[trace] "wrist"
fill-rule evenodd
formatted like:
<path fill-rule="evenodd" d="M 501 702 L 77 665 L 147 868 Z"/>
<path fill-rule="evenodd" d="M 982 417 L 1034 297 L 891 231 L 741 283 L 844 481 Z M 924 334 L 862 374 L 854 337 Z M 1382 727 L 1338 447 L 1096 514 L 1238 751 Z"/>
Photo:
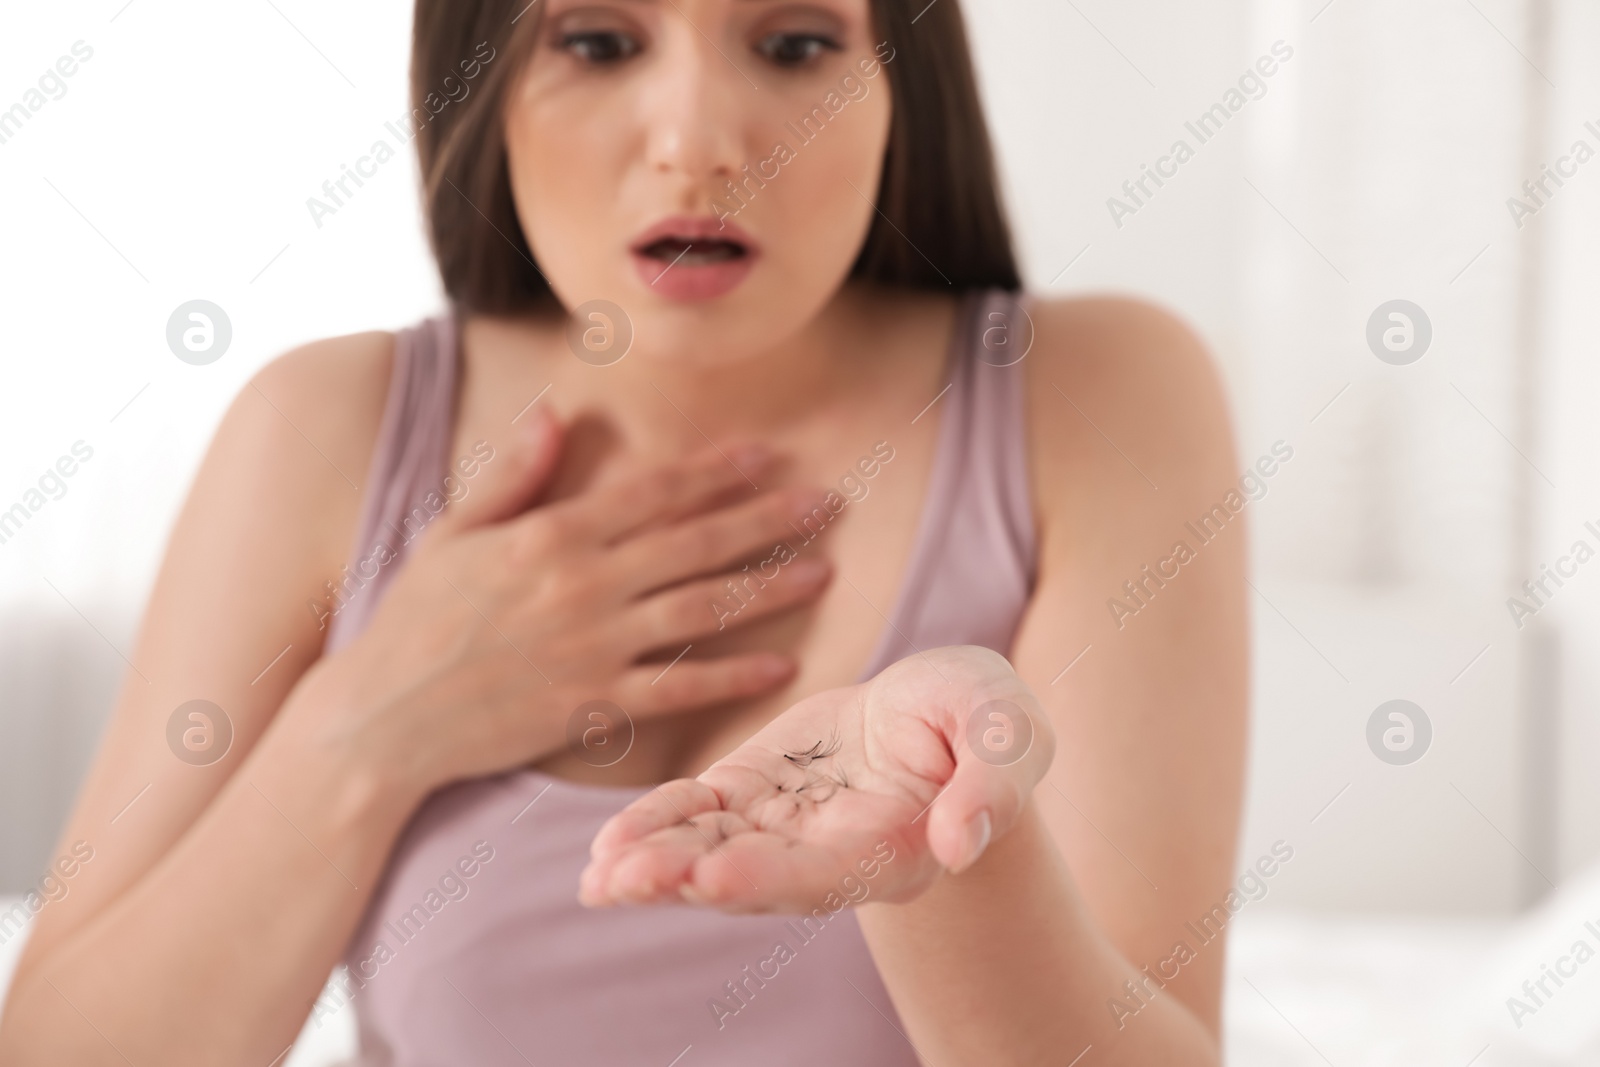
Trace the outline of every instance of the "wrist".
<path fill-rule="evenodd" d="M 305 795 L 308 803 L 324 804 L 327 815 L 339 823 L 365 825 L 406 819 L 432 788 L 417 769 L 390 757 L 390 747 L 367 726 L 376 717 L 355 712 L 351 701 L 310 673 L 288 698 L 258 747 L 260 762 L 253 770 L 263 790 L 267 783 Z"/>

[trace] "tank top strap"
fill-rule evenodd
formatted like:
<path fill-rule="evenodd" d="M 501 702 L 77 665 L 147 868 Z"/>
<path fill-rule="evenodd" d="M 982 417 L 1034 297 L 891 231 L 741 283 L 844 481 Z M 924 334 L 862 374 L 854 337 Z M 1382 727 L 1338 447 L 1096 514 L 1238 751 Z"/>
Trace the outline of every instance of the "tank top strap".
<path fill-rule="evenodd" d="M 329 583 L 327 654 L 344 645 L 363 629 L 412 542 L 444 507 L 448 499 L 445 475 L 454 420 L 459 364 L 456 318 L 447 312 L 397 332 L 388 392 L 368 474 L 361 514 L 349 561 L 337 581 Z"/>
<path fill-rule="evenodd" d="M 995 288 L 979 296 L 977 336 L 969 351 L 969 425 L 975 471 L 981 472 L 970 488 L 986 496 L 980 507 L 992 514 L 996 531 L 1002 534 L 1011 558 L 1024 567 L 1030 592 L 1036 575 L 1036 533 L 1029 476 L 1026 407 L 1027 388 L 1025 358 L 1034 341 L 1034 326 L 1019 294 Z"/>
<path fill-rule="evenodd" d="M 923 650 L 949 644 L 981 644 L 1008 655 L 1015 626 L 1033 589 L 1036 570 L 1036 543 L 1027 460 L 1024 357 L 1033 337 L 1031 324 L 1015 293 L 994 289 L 969 291 L 961 297 L 947 363 L 948 383 L 929 481 L 918 529 L 889 621 L 859 678 L 866 681 L 897 660 Z"/>

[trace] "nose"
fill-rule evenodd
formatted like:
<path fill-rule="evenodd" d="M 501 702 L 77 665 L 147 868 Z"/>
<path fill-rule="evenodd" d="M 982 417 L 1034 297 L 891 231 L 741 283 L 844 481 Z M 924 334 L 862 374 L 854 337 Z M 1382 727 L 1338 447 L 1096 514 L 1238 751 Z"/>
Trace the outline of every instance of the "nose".
<path fill-rule="evenodd" d="M 683 176 L 698 185 L 715 186 L 737 174 L 745 161 L 741 118 L 748 111 L 749 97 L 759 91 L 720 49 L 702 35 L 683 13 L 673 12 L 664 27 L 644 92 L 644 116 L 647 130 L 646 163 L 654 173 Z"/>

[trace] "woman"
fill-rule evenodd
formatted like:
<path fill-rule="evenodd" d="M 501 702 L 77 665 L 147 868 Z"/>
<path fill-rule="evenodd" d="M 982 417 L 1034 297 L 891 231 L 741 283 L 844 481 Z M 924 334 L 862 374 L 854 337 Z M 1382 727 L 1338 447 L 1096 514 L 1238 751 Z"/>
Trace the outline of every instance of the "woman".
<path fill-rule="evenodd" d="M 93 847 L 65 898 L 43 910 L 14 984 L 0 1042 L 3 1063 L 273 1064 L 308 1015 L 357 1012 L 366 1063 L 941 1064 L 1216 1063 L 1219 1051 L 1222 945 L 1194 943 L 1186 925 L 1227 895 L 1240 796 L 1246 677 L 1242 531 L 1221 535 L 1163 579 L 1148 570 L 1233 483 L 1233 456 L 1217 379 L 1194 336 L 1158 309 L 1108 298 L 1022 304 L 956 1 L 896 0 L 418 0 L 412 87 L 430 233 L 454 313 L 397 335 L 365 334 L 311 344 L 263 369 L 227 413 L 173 534 L 123 694 L 64 839 Z M 341 958 L 350 977 L 321 993 Z"/>

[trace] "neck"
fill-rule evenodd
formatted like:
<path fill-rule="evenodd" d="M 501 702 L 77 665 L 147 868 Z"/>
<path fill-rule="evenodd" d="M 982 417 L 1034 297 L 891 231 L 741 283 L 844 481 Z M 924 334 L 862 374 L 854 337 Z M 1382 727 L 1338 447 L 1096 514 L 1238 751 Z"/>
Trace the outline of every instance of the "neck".
<path fill-rule="evenodd" d="M 492 349 L 520 367 L 518 377 L 532 384 L 531 396 L 550 383 L 543 399 L 565 422 L 587 416 L 607 423 L 628 450 L 656 456 L 679 455 L 731 439 L 771 438 L 861 392 L 865 375 L 883 360 L 864 361 L 864 352 L 887 356 L 894 330 L 882 298 L 845 286 L 798 332 L 759 352 L 728 360 L 703 360 L 686 353 L 651 353 L 637 344 L 616 364 L 596 368 L 571 357 L 563 337 L 564 321 L 553 316 L 536 327 L 543 341 L 530 344 L 525 323 L 504 332 L 499 323 L 485 328 L 495 334 L 489 345 L 469 343 L 469 351 Z M 532 366 L 527 359 L 530 347 L 542 353 Z"/>

